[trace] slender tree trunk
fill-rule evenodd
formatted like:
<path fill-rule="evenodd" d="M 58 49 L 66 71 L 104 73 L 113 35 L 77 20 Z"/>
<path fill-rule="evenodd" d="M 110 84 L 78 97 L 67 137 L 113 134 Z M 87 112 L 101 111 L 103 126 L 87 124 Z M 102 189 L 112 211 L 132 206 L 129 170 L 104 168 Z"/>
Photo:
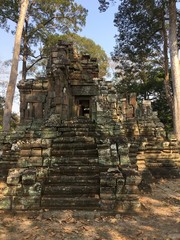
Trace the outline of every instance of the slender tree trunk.
<path fill-rule="evenodd" d="M 10 77 L 6 94 L 5 106 L 4 110 L 3 121 L 3 131 L 9 131 L 10 129 L 10 122 L 12 110 L 13 101 L 14 97 L 15 90 L 17 79 L 18 70 L 18 66 L 20 50 L 20 46 L 22 35 L 23 28 L 25 20 L 27 10 L 29 2 L 29 0 L 22 0 L 21 3 L 20 13 L 18 22 L 17 27 L 15 38 L 13 55 L 12 64 L 11 68 Z"/>
<path fill-rule="evenodd" d="M 22 80 L 24 81 L 26 80 L 27 70 L 27 60 L 28 52 L 28 48 L 27 43 L 28 45 L 27 40 L 27 32 L 28 24 L 26 20 L 25 23 L 25 24 L 23 32 L 23 54 L 22 69 Z"/>
<path fill-rule="evenodd" d="M 169 0 L 169 45 L 170 51 L 171 67 L 171 71 L 173 86 L 173 90 L 174 110 L 174 131 L 176 135 L 176 137 L 180 142 L 180 69 L 178 53 L 177 37 L 176 26 L 177 17 L 176 12 L 176 0 Z"/>
<path fill-rule="evenodd" d="M 162 33 L 164 41 L 163 47 L 164 59 L 164 71 L 165 75 L 164 80 L 164 85 L 166 97 L 168 104 L 171 110 L 172 115 L 174 111 L 173 107 L 174 107 L 171 89 L 170 84 L 169 70 L 168 55 L 168 42 L 167 31 L 166 31 L 164 15 L 163 14 L 162 29 Z"/>

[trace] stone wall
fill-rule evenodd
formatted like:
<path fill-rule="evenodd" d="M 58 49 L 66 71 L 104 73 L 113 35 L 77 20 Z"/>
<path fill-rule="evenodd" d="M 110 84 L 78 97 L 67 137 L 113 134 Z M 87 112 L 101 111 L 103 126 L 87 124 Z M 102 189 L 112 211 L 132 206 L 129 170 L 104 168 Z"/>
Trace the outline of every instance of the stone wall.
<path fill-rule="evenodd" d="M 98 94 L 98 89 L 94 79 L 98 77 L 98 68 L 97 59 L 91 57 L 87 54 L 78 57 L 75 52 L 71 43 L 60 41 L 52 50 L 47 67 L 47 78 L 43 78 L 34 80 L 33 79 L 29 79 L 25 81 L 20 81 L 18 85 L 20 93 L 20 116 L 21 124 L 31 120 L 35 121 L 39 121 L 43 122 L 44 119 L 48 119 L 52 114 L 59 114 L 61 120 L 69 119 L 77 116 L 78 106 L 76 102 L 77 97 L 82 97 L 86 98 L 91 101 L 92 97 Z"/>

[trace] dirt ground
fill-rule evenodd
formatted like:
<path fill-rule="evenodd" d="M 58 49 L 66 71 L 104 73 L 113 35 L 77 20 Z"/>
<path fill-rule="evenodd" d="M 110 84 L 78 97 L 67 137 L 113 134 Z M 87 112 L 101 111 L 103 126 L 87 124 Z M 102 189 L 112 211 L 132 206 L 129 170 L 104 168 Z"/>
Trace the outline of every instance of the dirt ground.
<path fill-rule="evenodd" d="M 157 183 L 152 184 L 152 193 L 141 194 L 140 199 L 141 202 L 144 207 L 143 211 L 137 213 L 125 215 L 120 214 L 108 215 L 98 212 L 64 211 L 49 211 L 12 213 L 8 212 L 0 211 L 0 240 L 71 240 L 134 240 L 180 240 L 180 180 L 161 180 Z"/>

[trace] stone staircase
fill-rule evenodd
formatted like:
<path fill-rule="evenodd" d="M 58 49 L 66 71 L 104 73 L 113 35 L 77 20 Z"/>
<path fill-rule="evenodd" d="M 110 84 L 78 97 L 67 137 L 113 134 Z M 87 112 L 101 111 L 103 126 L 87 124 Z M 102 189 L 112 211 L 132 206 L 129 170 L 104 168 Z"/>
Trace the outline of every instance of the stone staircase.
<path fill-rule="evenodd" d="M 99 208 L 100 204 L 99 194 L 100 190 L 100 181 L 98 161 L 98 154 L 95 139 L 95 124 L 88 119 L 82 118 L 70 121 L 66 121 L 58 127 L 58 137 L 54 138 L 52 141 L 51 164 L 48 173 L 48 177 L 46 178 L 42 192 L 41 205 L 42 208 L 55 209 L 85 209 L 90 210 Z"/>

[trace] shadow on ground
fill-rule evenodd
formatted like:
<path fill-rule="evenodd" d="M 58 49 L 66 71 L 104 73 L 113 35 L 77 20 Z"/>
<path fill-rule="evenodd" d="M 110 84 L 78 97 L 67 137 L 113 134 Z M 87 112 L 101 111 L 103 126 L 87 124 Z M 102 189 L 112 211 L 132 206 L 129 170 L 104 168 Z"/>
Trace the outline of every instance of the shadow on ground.
<path fill-rule="evenodd" d="M 137 239 L 144 240 L 176 240 L 180 239 L 179 226 L 180 228 L 180 214 L 179 210 L 180 196 L 180 179 L 175 179 L 173 180 L 161 180 L 157 183 L 152 184 L 152 193 L 141 194 L 140 199 L 143 206 L 143 211 L 137 213 L 121 214 L 115 213 L 111 214 L 103 212 L 87 212 L 66 210 L 64 211 L 55 211 L 19 212 L 10 212 L 0 211 L 0 240 L 23 240 L 27 239 L 32 240 L 41 240 L 45 239 L 52 240 L 69 240 L 73 239 L 80 240 L 131 240 Z"/>

